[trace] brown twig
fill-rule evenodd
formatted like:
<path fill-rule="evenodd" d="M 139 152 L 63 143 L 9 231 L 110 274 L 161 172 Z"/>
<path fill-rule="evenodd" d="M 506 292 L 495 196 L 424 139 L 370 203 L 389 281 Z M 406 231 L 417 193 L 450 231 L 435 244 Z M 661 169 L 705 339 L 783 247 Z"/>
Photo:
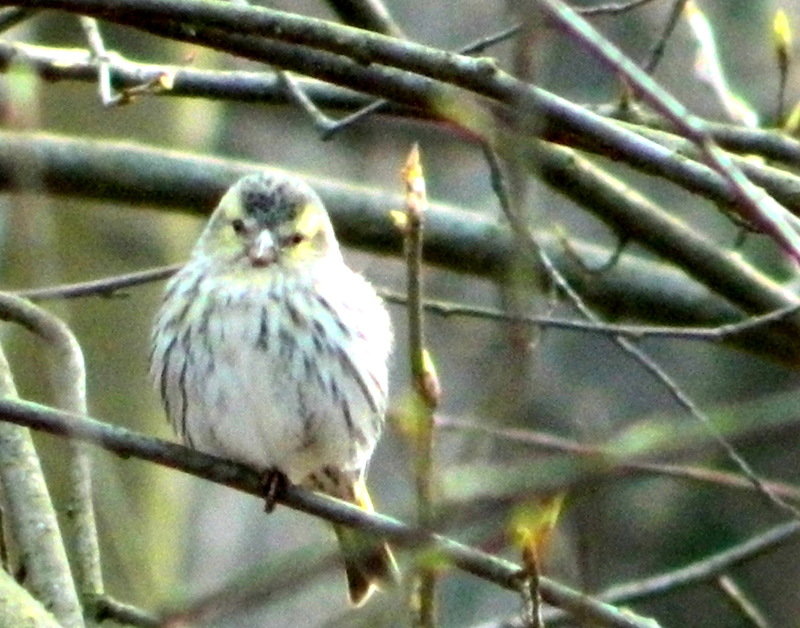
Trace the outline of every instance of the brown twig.
<path fill-rule="evenodd" d="M 556 486 L 548 484 L 548 490 L 565 490 L 585 479 L 591 473 L 609 474 L 628 473 L 667 477 L 714 485 L 731 489 L 753 491 L 757 490 L 751 481 L 743 475 L 699 466 L 663 463 L 632 459 L 633 453 L 622 453 L 613 445 L 589 445 L 544 432 L 521 428 L 500 428 L 477 422 L 447 417 L 436 417 L 436 425 L 439 431 L 449 430 L 478 432 L 491 437 L 524 444 L 548 453 L 558 453 L 578 457 L 586 461 L 576 468 L 577 475 L 563 474 Z M 782 482 L 765 480 L 765 485 L 778 496 L 796 502 L 800 502 L 800 487 Z M 646 452 L 635 452 L 636 456 L 663 453 L 655 442 Z M 680 444 L 684 450 L 699 446 L 696 439 L 690 439 L 688 443 Z M 668 453 L 672 454 L 680 452 L 673 440 L 668 445 Z M 459 468 L 453 468 L 451 472 L 458 477 Z M 546 471 L 548 464 L 544 462 L 540 471 Z M 482 497 L 473 493 L 471 499 Z M 528 483 L 525 490 L 531 490 Z"/>
<path fill-rule="evenodd" d="M 659 597 L 702 582 L 713 582 L 733 567 L 750 561 L 797 539 L 800 534 L 800 522 L 793 520 L 773 527 L 743 542 L 680 568 L 638 580 L 609 587 L 597 594 L 599 598 L 610 604 L 628 604 Z M 520 622 L 515 620 L 503 620 L 481 624 L 481 628 L 521 628 Z M 550 614 L 549 620 L 565 619 L 564 613 L 559 611 Z"/>
<path fill-rule="evenodd" d="M 414 445 L 414 463 L 419 525 L 424 528 L 429 528 L 434 520 L 433 491 L 434 481 L 433 458 L 434 434 L 434 413 L 439 401 L 440 389 L 433 362 L 425 345 L 422 300 L 422 257 L 424 216 L 427 209 L 427 195 L 418 146 L 414 144 L 403 170 L 403 177 L 406 193 L 406 209 L 402 225 L 407 268 L 408 328 L 408 338 L 411 379 L 414 390 L 410 421 Z M 436 624 L 436 570 L 429 565 L 420 564 L 415 595 L 415 625 L 425 628 L 433 628 Z"/>
<path fill-rule="evenodd" d="M 643 64 L 644 71 L 648 74 L 654 73 L 663 55 L 668 41 L 672 34 L 685 7 L 687 0 L 674 0 L 669 16 L 660 36 L 649 52 L 646 60 Z"/>

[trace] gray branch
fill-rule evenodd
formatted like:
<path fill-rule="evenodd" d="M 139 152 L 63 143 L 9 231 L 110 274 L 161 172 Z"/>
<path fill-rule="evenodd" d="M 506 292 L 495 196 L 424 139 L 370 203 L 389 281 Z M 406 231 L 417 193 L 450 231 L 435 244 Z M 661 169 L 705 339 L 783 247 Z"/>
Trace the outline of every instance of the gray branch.
<path fill-rule="evenodd" d="M 586 265 L 599 268 L 610 253 L 601 248 L 574 242 L 568 252 L 556 236 L 543 234 L 541 241 L 568 280 L 596 307 L 657 323 L 716 324 L 740 319 L 741 311 L 768 312 L 790 302 L 792 295 L 738 257 L 712 248 L 690 248 L 703 239 L 694 236 L 681 243 L 687 228 L 674 230 L 675 221 L 654 215 L 655 222 L 645 222 L 646 211 L 629 215 L 629 224 L 650 233 L 663 244 L 665 256 L 673 245 L 677 251 L 685 250 L 687 270 L 708 288 L 689 280 L 680 270 L 625 254 L 610 272 L 591 274 L 574 258 L 575 252 Z M 127 143 L 114 143 L 37 134 L 0 132 L 0 189 L 19 189 L 18 185 L 43 185 L 29 190 L 150 206 L 207 215 L 227 187 L 243 174 L 265 168 L 264 164 L 206 158 Z M 463 209 L 433 204 L 428 214 L 424 248 L 425 262 L 449 269 L 484 276 L 502 278 L 508 269 L 513 249 L 508 227 Z M 382 254 L 400 255 L 402 239 L 388 216 L 390 211 L 402 206 L 402 197 L 356 186 L 308 178 L 330 210 L 339 238 L 346 244 Z M 567 156 L 561 162 L 543 163 L 548 179 L 560 177 L 574 190 L 585 190 L 586 198 L 602 212 L 621 211 L 627 207 L 647 210 L 650 206 L 639 196 L 627 194 L 617 181 L 605 191 L 591 188 L 598 173 L 575 168 L 575 161 Z M 732 343 L 770 358 L 796 365 L 800 359 L 800 334 L 792 320 L 731 339 Z M 21 162 L 34 167 L 40 176 L 33 182 L 13 177 Z M 716 297 L 712 291 L 719 291 L 724 298 Z"/>
<path fill-rule="evenodd" d="M 514 134 L 523 131 L 534 137 L 555 128 L 587 138 L 616 156 L 642 165 L 667 178 L 691 181 L 709 178 L 730 209 L 761 228 L 791 253 L 800 237 L 775 200 L 757 193 L 724 153 L 715 148 L 707 155 L 711 164 L 726 176 L 692 160 L 676 160 L 670 150 L 567 100 L 519 80 L 498 68 L 491 59 L 464 56 L 308 17 L 259 7 L 201 3 L 185 4 L 170 0 L 37 0 L 36 8 L 55 8 L 101 18 L 134 27 L 153 34 L 194 43 L 268 63 L 436 113 L 487 139 L 498 124 L 512 124 Z M 464 97 L 462 89 L 495 102 L 499 107 L 490 113 L 485 105 Z M 780 220 L 774 221 L 762 207 L 781 209 Z M 12 3 L 0 0 L 0 6 Z"/>
<path fill-rule="evenodd" d="M 173 468 L 259 497 L 263 496 L 263 475 L 248 467 L 186 448 L 175 443 L 145 436 L 91 419 L 31 402 L 0 398 L 0 420 L 97 445 L 125 457 L 131 456 Z M 455 566 L 464 571 L 513 591 L 517 591 L 521 568 L 515 564 L 469 547 L 436 533 L 410 526 L 392 518 L 366 512 L 357 507 L 329 497 L 290 485 L 279 501 L 292 508 L 327 520 L 334 523 L 358 528 L 366 532 L 385 537 L 397 546 L 406 547 L 430 546 Z M 602 626 L 652 628 L 657 624 L 628 610 L 622 611 L 544 577 L 540 583 L 543 597 L 547 602 L 585 620 L 591 620 Z"/>
<path fill-rule="evenodd" d="M 50 371 L 58 407 L 69 412 L 87 414 L 85 362 L 81 348 L 68 326 L 56 316 L 22 298 L 5 293 L 0 293 L 0 319 L 19 324 L 44 340 L 52 349 L 55 359 Z M 82 595 L 98 596 L 103 592 L 99 547 L 92 496 L 92 483 L 90 463 L 87 452 L 77 443 L 71 443 L 67 462 L 69 477 L 67 488 L 66 518 L 72 563 L 75 570 L 75 579 Z"/>
<path fill-rule="evenodd" d="M 36 600 L 50 611 L 63 628 L 80 628 L 84 626 L 81 609 L 52 503 L 37 454 L 28 430 L 4 422 L 0 427 L 0 481 L 4 511 L 4 532 L 21 560 L 17 567 L 25 570 L 27 586 Z M 37 604 L 30 604 L 14 587 L 10 577 L 0 568 L 0 620 L 9 613 L 28 612 L 45 627 L 48 619 L 40 617 Z M 13 403 L 16 391 L 5 355 L 0 348 L 0 398 Z M 2 625 L 18 625 L 22 617 L 16 620 Z"/>

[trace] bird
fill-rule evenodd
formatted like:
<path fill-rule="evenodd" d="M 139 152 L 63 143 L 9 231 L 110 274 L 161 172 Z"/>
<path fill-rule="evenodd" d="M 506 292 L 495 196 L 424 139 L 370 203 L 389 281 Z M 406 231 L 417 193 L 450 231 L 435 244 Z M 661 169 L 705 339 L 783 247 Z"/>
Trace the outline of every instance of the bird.
<path fill-rule="evenodd" d="M 169 421 L 187 447 L 249 465 L 265 475 L 272 490 L 284 480 L 341 499 L 370 512 L 374 509 L 365 483 L 367 466 L 383 428 L 388 394 L 388 365 L 392 344 L 392 328 L 388 312 L 372 285 L 345 263 L 328 214 L 319 196 L 304 180 L 291 174 L 262 171 L 244 176 L 223 194 L 182 269 L 168 282 L 153 328 L 150 361 L 150 376 L 162 400 Z M 341 525 L 333 525 L 344 562 L 350 602 L 358 607 L 377 589 L 399 580 L 394 555 L 386 542 Z"/>

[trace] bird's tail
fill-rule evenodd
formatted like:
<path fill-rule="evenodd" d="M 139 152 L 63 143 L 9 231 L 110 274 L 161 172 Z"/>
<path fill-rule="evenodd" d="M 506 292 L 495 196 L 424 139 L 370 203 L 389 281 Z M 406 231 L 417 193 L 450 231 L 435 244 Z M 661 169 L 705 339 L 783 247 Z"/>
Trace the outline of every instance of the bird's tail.
<path fill-rule="evenodd" d="M 386 542 L 349 527 L 333 525 L 340 546 L 345 568 L 350 602 L 355 606 L 359 606 L 366 602 L 376 588 L 392 585 L 398 583 L 399 575 L 397 565 L 389 546 Z M 326 469 L 324 474 L 327 481 L 319 482 L 317 473 L 312 479 L 316 489 L 354 504 L 368 512 L 373 512 L 374 510 L 362 473 L 354 478 L 351 473 L 341 472 L 330 473 L 331 469 Z"/>

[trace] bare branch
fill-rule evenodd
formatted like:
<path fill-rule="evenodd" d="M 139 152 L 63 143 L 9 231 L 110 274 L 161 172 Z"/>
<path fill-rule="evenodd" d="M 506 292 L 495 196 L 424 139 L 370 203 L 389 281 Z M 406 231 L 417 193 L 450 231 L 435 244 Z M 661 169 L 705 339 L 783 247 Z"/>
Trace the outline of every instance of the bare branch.
<path fill-rule="evenodd" d="M 17 189 L 17 182 L 9 177 L 24 154 L 41 175 L 41 186 L 30 189 L 62 195 L 79 195 L 97 199 L 153 205 L 161 210 L 175 208 L 204 215 L 211 210 L 227 187 L 245 173 L 266 169 L 263 164 L 206 158 L 127 143 L 100 142 L 40 134 L 0 133 L 0 189 Z M 708 286 L 749 311 L 768 312 L 793 304 L 796 296 L 742 260 L 707 244 L 692 232 L 666 216 L 647 212 L 653 207 L 616 185 L 599 191 L 592 186 L 598 175 L 595 171 L 576 167 L 571 155 L 560 152 L 542 164 L 548 179 L 558 179 L 603 211 L 614 212 L 627 207 L 638 210 L 625 219 L 632 229 L 643 230 L 663 245 L 685 250 L 687 270 Z M 742 317 L 738 310 L 687 279 L 682 273 L 637 257 L 623 256 L 612 272 L 590 277 L 568 257 L 552 235 L 541 232 L 538 237 L 570 281 L 596 306 L 605 307 L 650 321 L 691 324 L 737 320 Z M 512 249 L 509 229 L 474 213 L 440 205 L 430 206 L 423 254 L 427 263 L 482 276 L 503 276 L 510 262 Z M 345 244 L 384 254 L 400 254 L 400 243 L 388 214 L 402 205 L 402 197 L 326 180 L 309 178 L 331 213 L 338 236 Z M 793 323 L 786 323 L 786 329 L 737 337 L 736 343 L 767 357 L 795 365 L 800 363 L 800 337 Z M 572 246 L 587 263 L 598 265 L 609 256 L 606 250 L 573 242 Z"/>
<path fill-rule="evenodd" d="M 524 444 L 544 452 L 565 454 L 583 459 L 579 466 L 574 467 L 574 473 L 564 471 L 562 466 L 556 482 L 547 480 L 541 490 L 562 491 L 586 482 L 588 477 L 601 479 L 604 475 L 642 475 L 666 477 L 738 490 L 755 491 L 756 487 L 742 475 L 704 467 L 633 460 L 630 451 L 622 454 L 613 446 L 589 445 L 547 433 L 523 428 L 498 428 L 472 421 L 441 417 L 437 417 L 436 426 L 441 430 L 478 432 L 496 438 Z M 493 498 L 505 499 L 509 495 L 517 495 L 522 492 L 530 492 L 531 488 L 529 480 L 524 487 L 509 479 L 501 489 L 487 481 L 487 488 L 457 496 L 457 500 Z M 498 475 L 506 474 L 509 478 L 534 476 L 550 479 L 553 474 L 548 472 L 547 460 L 533 467 L 529 462 L 518 465 L 506 464 L 496 470 Z M 764 483 L 778 496 L 794 502 L 800 502 L 800 488 L 790 484 L 768 480 Z M 467 473 L 486 478 L 493 472 L 493 467 L 481 465 L 476 469 L 473 465 L 451 466 L 448 475 L 453 478 L 465 477 Z M 663 443 L 671 454 L 678 453 L 681 445 L 691 451 L 700 446 L 696 438 L 688 442 L 675 442 Z M 646 452 L 636 452 L 648 456 L 660 453 L 660 443 L 651 443 Z"/>
<path fill-rule="evenodd" d="M 726 550 L 689 564 L 684 567 L 666 572 L 650 577 L 610 587 L 597 594 L 600 599 L 613 604 L 628 604 L 643 600 L 654 598 L 703 582 L 714 581 L 733 567 L 746 563 L 796 539 L 800 531 L 800 522 L 793 520 L 774 527 Z M 523 628 L 517 620 L 484 623 L 480 628 Z M 560 612 L 552 615 L 548 619 L 564 618 L 564 614 Z"/>
<path fill-rule="evenodd" d="M 414 394 L 407 422 L 410 426 L 414 450 L 414 474 L 417 502 L 418 524 L 424 528 L 430 528 L 434 519 L 434 413 L 439 401 L 440 394 L 439 385 L 433 362 L 425 343 L 422 301 L 423 282 L 422 274 L 423 234 L 425 217 L 428 207 L 426 185 L 420 158 L 419 148 L 415 143 L 409 154 L 402 172 L 405 190 L 405 212 L 401 221 L 406 261 L 408 340 L 409 365 Z M 433 628 L 436 624 L 436 571 L 424 563 L 418 566 L 414 610 L 416 614 L 415 624 L 423 628 Z"/>
<path fill-rule="evenodd" d="M 643 66 L 645 72 L 649 74 L 654 73 L 661 59 L 666 48 L 666 44 L 674 31 L 687 0 L 673 0 L 673 4 L 669 16 L 660 36 L 650 51 L 646 60 Z"/>
<path fill-rule="evenodd" d="M 223 50 L 392 99 L 444 115 L 481 137 L 490 135 L 485 108 L 464 99 L 452 88 L 459 87 L 495 100 L 506 106 L 557 119 L 565 132 L 581 133 L 613 148 L 618 155 L 641 161 L 643 154 L 688 175 L 696 168 L 689 162 L 673 160 L 668 151 L 569 102 L 527 84 L 498 69 L 491 60 L 467 57 L 320 20 L 257 7 L 202 3 L 186 5 L 172 0 L 51 0 L 37 1 L 36 7 L 47 7 L 82 13 L 130 25 L 152 33 Z M 800 253 L 800 234 L 786 224 L 785 208 L 755 188 L 713 143 L 702 120 L 677 114 L 678 109 L 669 95 L 620 53 L 608 57 L 613 48 L 572 11 L 566 26 L 579 24 L 582 38 L 625 71 L 637 87 L 684 132 L 701 147 L 708 163 L 715 169 L 737 211 L 771 235 L 789 254 Z M 511 116 L 506 119 L 532 125 L 530 132 L 541 133 L 541 116 Z M 556 9 L 545 0 L 555 16 L 567 7 Z"/>
<path fill-rule="evenodd" d="M 565 30 L 612 70 L 625 77 L 635 91 L 668 120 L 683 134 L 697 145 L 703 153 L 706 162 L 726 180 L 728 188 L 739 199 L 739 210 L 745 219 L 759 225 L 779 242 L 785 251 L 800 262 L 800 228 L 788 221 L 788 211 L 751 182 L 732 161 L 729 155 L 715 144 L 701 119 L 694 116 L 668 92 L 654 81 L 633 62 L 600 35 L 582 18 L 560 0 L 539 0 L 540 6 Z"/>
<path fill-rule="evenodd" d="M 82 628 L 84 624 L 80 605 L 62 540 L 56 516 L 38 457 L 28 430 L 5 423 L 0 426 L 0 479 L 4 509 L 4 528 L 11 533 L 14 546 L 20 553 L 21 565 L 15 565 L 25 571 L 27 587 L 38 601 L 47 608 L 64 628 Z M 0 349 L 0 399 L 12 401 L 16 394 L 10 369 L 2 349 Z M 0 593 L 0 600 L 8 600 L 11 606 L 6 609 L 0 602 L 0 613 L 15 612 L 15 605 L 26 603 L 13 588 L 13 580 L 0 568 L 0 585 L 12 598 Z M 28 609 L 37 617 L 37 606 Z M 47 619 L 43 618 L 42 625 L 47 626 Z"/>
<path fill-rule="evenodd" d="M 109 50 L 113 83 L 127 89 L 157 82 L 160 77 L 170 76 L 171 89 L 153 90 L 150 94 L 172 97 L 196 97 L 276 104 L 286 104 L 289 100 L 276 72 L 220 71 L 181 66 L 139 63 L 124 58 Z M 20 42 L 0 41 L 0 67 L 5 68 L 14 60 L 26 63 L 47 80 L 72 80 L 93 82 L 97 80 L 96 71 L 89 52 L 84 50 L 38 46 Z M 724 123 L 705 121 L 708 131 L 719 145 L 727 150 L 750 155 L 756 154 L 771 160 L 795 165 L 800 164 L 800 141 L 772 129 L 751 129 Z M 366 96 L 341 87 L 298 76 L 297 82 L 305 94 L 321 107 L 346 110 L 360 109 L 372 101 Z M 585 106 L 602 116 L 627 121 L 638 125 L 637 132 L 645 127 L 666 131 L 670 128 L 662 118 L 630 106 L 620 109 L 618 105 Z M 516 34 L 519 27 L 515 26 L 469 44 L 460 51 L 464 54 L 472 54 Z M 431 119 L 432 112 L 423 112 L 387 102 L 383 109 L 393 114 Z M 554 129 L 548 136 L 569 143 L 571 138 Z"/>
<path fill-rule="evenodd" d="M 56 359 L 55 365 L 50 369 L 59 406 L 66 411 L 81 414 L 87 414 L 86 391 L 86 375 L 83 354 L 79 344 L 69 328 L 63 321 L 41 308 L 16 296 L 0 292 L 0 318 L 18 323 L 47 342 L 54 352 Z M 76 582 L 81 595 L 97 596 L 103 593 L 100 556 L 93 503 L 90 461 L 86 452 L 78 443 L 71 443 L 68 462 L 69 476 L 66 511 L 69 528 L 67 536 L 70 546 Z"/>
<path fill-rule="evenodd" d="M 185 472 L 263 498 L 263 475 L 253 469 L 163 440 L 140 435 L 125 429 L 30 402 L 0 398 L 0 420 L 97 445 L 125 457 L 132 456 Z M 513 591 L 518 590 L 519 566 L 462 544 L 440 535 L 407 525 L 397 520 L 382 515 L 369 513 L 347 503 L 294 486 L 289 486 L 279 501 L 292 508 L 327 520 L 333 523 L 354 527 L 376 535 L 383 536 L 399 546 L 429 545 L 459 569 Z M 654 622 L 627 610 L 622 611 L 606 604 L 599 604 L 590 597 L 543 577 L 540 585 L 544 600 L 584 619 L 590 619 L 603 626 L 642 628 L 653 628 Z"/>
<path fill-rule="evenodd" d="M 723 574 L 718 578 L 716 582 L 720 590 L 725 594 L 726 598 L 732 605 L 735 609 L 748 623 L 757 628 L 769 628 L 769 625 L 762 613 L 750 599 L 746 595 L 738 585 L 734 579 L 727 574 Z"/>
<path fill-rule="evenodd" d="M 105 298 L 121 297 L 118 291 L 152 282 L 167 279 L 178 271 L 184 264 L 174 264 L 100 279 L 36 289 L 29 289 L 12 292 L 11 294 L 34 301 L 41 301 L 57 299 L 68 299 L 92 296 L 97 296 Z"/>
<path fill-rule="evenodd" d="M 630 339 L 622 336 L 616 336 L 612 339 L 618 347 L 640 365 L 663 386 L 678 405 L 703 425 L 725 454 L 750 481 L 763 497 L 767 503 L 778 509 L 800 518 L 800 510 L 769 489 L 769 487 L 731 443 L 723 433 L 668 372 Z M 547 252 L 539 243 L 535 235 L 524 220 L 512 207 L 507 193 L 500 165 L 491 149 L 486 152 L 492 182 L 500 205 L 513 231 L 530 257 L 538 258 L 548 277 L 574 308 L 590 321 L 600 322 L 600 318 L 584 301 L 579 294 L 555 265 Z"/>

